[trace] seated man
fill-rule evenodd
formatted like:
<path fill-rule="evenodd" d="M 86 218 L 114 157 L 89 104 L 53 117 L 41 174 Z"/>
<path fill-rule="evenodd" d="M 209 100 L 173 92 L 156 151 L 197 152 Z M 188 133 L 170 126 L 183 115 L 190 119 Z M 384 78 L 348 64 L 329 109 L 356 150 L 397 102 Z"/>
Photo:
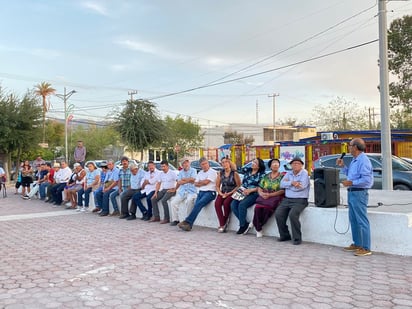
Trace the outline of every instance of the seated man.
<path fill-rule="evenodd" d="M 116 190 L 110 194 L 110 200 L 112 204 L 114 211 L 112 215 L 122 215 L 119 211 L 117 200 L 117 196 L 121 195 L 120 196 L 120 200 L 121 199 L 123 192 L 127 190 L 130 186 L 130 182 L 131 172 L 129 166 L 129 161 L 128 157 L 125 156 L 121 158 L 121 163 L 122 167 L 119 170 L 119 177 L 118 190 Z"/>
<path fill-rule="evenodd" d="M 179 208 L 181 204 L 186 205 L 186 216 L 192 211 L 197 195 L 197 190 L 194 184 L 196 177 L 197 173 L 195 169 L 190 166 L 190 161 L 186 158 L 182 163 L 182 167 L 183 169 L 179 172 L 176 190 L 177 194 L 173 197 L 171 201 L 172 211 L 172 221 L 170 225 L 175 226 L 179 223 Z"/>
<path fill-rule="evenodd" d="M 128 204 L 131 199 L 132 199 L 132 204 L 130 208 L 136 210 L 136 205 L 132 198 L 137 192 L 141 190 L 141 185 L 145 176 L 145 172 L 136 165 L 134 163 L 130 163 L 129 167 L 131 172 L 130 185 L 127 189 L 122 192 L 121 197 L 121 214 L 120 219 L 136 220 L 136 216 L 133 212 L 130 216 Z"/>
<path fill-rule="evenodd" d="M 299 157 L 292 159 L 290 163 L 292 167 L 292 170 L 287 172 L 285 176 L 281 179 L 280 187 L 285 189 L 285 196 L 275 211 L 275 216 L 280 236 L 279 241 L 290 241 L 293 237 L 293 245 L 300 245 L 302 241 L 301 230 L 301 225 L 299 219 L 301 212 L 307 207 L 308 203 L 310 184 L 308 173 L 303 167 L 304 163 Z M 292 233 L 292 238 L 289 232 L 286 222 L 289 216 Z"/>
<path fill-rule="evenodd" d="M 107 174 L 105 178 L 104 187 L 102 191 L 96 194 L 96 197 L 98 201 L 98 205 L 102 207 L 102 211 L 100 212 L 99 216 L 109 216 L 109 198 L 111 193 L 118 189 L 119 175 L 119 170 L 114 164 L 114 160 L 108 160 L 107 165 L 108 169 Z M 116 213 L 116 210 L 112 211 Z"/>
<path fill-rule="evenodd" d="M 160 162 L 162 171 L 160 174 L 159 181 L 157 182 L 155 192 L 152 198 L 153 211 L 154 215 L 152 219 L 148 222 L 155 222 L 159 221 L 162 225 L 170 222 L 170 218 L 169 211 L 168 201 L 171 197 L 175 195 L 176 191 L 176 183 L 177 177 L 176 173 L 169 169 L 169 163 L 165 160 Z M 162 204 L 164 212 L 164 217 L 161 222 L 158 203 L 160 200 Z"/>
<path fill-rule="evenodd" d="M 107 163 L 105 162 L 100 165 L 101 170 L 100 173 L 100 179 L 98 188 L 93 192 L 94 197 L 95 207 L 93 210 L 93 213 L 98 213 L 102 210 L 102 206 L 103 205 L 99 204 L 98 196 L 103 192 L 104 186 L 105 181 L 108 169 Z"/>
<path fill-rule="evenodd" d="M 145 175 L 142 185 L 142 190 L 137 192 L 133 195 L 133 199 L 134 203 L 138 206 L 143 216 L 141 219 L 147 221 L 152 217 L 152 206 L 151 199 L 155 193 L 156 183 L 159 181 L 160 171 L 157 170 L 153 161 L 148 161 L 148 170 Z M 130 213 L 135 216 L 136 212 L 136 207 L 132 205 L 130 209 Z M 146 200 L 148 207 L 146 210 L 141 201 L 142 198 L 146 198 Z"/>
<path fill-rule="evenodd" d="M 46 192 L 48 197 L 47 200 L 50 198 L 50 188 L 51 186 L 54 182 L 54 170 L 49 162 L 47 162 L 44 169 L 46 173 L 46 175 L 44 179 L 45 180 L 40 183 L 39 190 L 40 200 L 45 200 L 46 202 Z"/>
<path fill-rule="evenodd" d="M 217 172 L 211 168 L 207 159 L 203 157 L 199 161 L 201 167 L 201 171 L 197 175 L 194 184 L 199 190 L 199 192 L 193 209 L 187 218 L 183 221 L 178 224 L 178 227 L 185 231 L 190 231 L 198 215 L 203 208 L 216 198 L 216 188 Z"/>
<path fill-rule="evenodd" d="M 90 193 L 94 190 L 98 188 L 100 181 L 100 173 L 98 169 L 97 171 L 97 167 L 93 161 L 91 161 L 87 164 L 87 168 L 85 181 L 82 188 L 77 192 L 77 198 L 78 206 L 81 207 L 80 211 L 84 212 L 88 210 L 90 198 Z M 84 194 L 84 198 L 83 200 L 83 196 Z"/>
<path fill-rule="evenodd" d="M 57 162 L 54 166 L 58 168 L 58 169 L 55 173 L 55 185 L 52 186 L 51 189 L 52 198 L 54 202 L 53 204 L 59 207 L 62 203 L 62 193 L 68 182 L 71 176 L 72 172 L 70 168 L 68 166 L 66 161 L 61 161 L 60 166 Z"/>

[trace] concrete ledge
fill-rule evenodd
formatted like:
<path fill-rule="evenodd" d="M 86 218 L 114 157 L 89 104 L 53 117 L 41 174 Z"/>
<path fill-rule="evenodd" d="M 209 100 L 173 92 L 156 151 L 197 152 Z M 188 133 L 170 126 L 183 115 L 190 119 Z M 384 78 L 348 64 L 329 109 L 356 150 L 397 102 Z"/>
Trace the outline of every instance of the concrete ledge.
<path fill-rule="evenodd" d="M 368 212 L 371 225 L 371 242 L 373 251 L 400 255 L 412 256 L 412 204 L 410 204 L 412 193 L 409 191 L 394 191 L 370 190 L 369 205 L 376 206 L 379 202 L 384 205 L 377 208 L 370 208 Z M 333 208 L 325 208 L 315 207 L 314 200 L 313 185 L 310 197 L 310 205 L 304 211 L 301 216 L 302 232 L 303 241 L 319 243 L 343 247 L 349 245 L 352 241 L 348 218 L 347 199 L 347 191 L 341 188 L 341 205 Z M 218 225 L 218 221 L 214 207 L 214 201 L 202 210 L 197 219 L 194 225 L 217 229 Z M 277 226 L 273 215 L 264 227 L 262 232 L 266 236 L 279 236 Z M 237 218 L 232 214 L 228 228 L 229 231 L 237 231 L 239 227 Z M 254 207 L 248 208 L 247 221 L 252 221 Z M 184 218 L 186 214 L 186 209 L 181 206 L 179 218 Z M 90 208 L 94 209 L 94 201 L 91 197 L 90 204 Z M 161 215 L 163 217 L 163 209 L 159 206 Z M 253 229 L 249 234 L 253 235 L 255 231 Z M 239 237 L 245 237 L 240 234 Z"/>

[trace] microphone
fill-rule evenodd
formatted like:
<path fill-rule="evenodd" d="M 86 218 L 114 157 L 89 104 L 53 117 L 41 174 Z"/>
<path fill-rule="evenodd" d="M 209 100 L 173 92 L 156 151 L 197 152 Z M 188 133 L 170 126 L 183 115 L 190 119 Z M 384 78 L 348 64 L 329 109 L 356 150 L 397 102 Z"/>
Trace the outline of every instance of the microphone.
<path fill-rule="evenodd" d="M 346 153 L 344 152 L 343 152 L 340 157 L 339 159 L 343 159 L 345 157 Z"/>

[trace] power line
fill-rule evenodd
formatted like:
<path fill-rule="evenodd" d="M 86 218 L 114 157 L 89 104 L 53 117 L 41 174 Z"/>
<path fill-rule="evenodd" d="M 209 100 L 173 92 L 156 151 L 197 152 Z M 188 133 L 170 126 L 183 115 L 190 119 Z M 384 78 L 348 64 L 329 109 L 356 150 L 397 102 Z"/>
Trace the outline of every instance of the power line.
<path fill-rule="evenodd" d="M 174 92 L 167 94 L 155 97 L 147 98 L 147 100 L 154 100 L 172 96 L 190 92 L 202 89 L 224 84 L 249 78 L 265 74 L 297 65 L 309 62 L 323 58 L 340 53 L 362 47 L 380 41 L 377 39 L 370 41 L 332 52 L 303 60 L 286 65 L 267 70 L 252 74 L 247 75 L 232 79 L 213 83 L 195 87 L 180 91 Z"/>

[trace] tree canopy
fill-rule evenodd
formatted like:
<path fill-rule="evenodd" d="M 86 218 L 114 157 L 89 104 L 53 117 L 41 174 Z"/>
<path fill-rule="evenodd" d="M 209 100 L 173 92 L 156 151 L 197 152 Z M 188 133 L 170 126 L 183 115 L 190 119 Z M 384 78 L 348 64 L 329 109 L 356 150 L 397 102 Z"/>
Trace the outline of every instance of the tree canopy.
<path fill-rule="evenodd" d="M 327 106 L 321 105 L 317 105 L 313 110 L 313 118 L 318 128 L 319 129 L 325 131 L 336 131 L 357 130 L 368 129 L 368 113 L 366 109 L 361 109 L 356 102 L 349 101 L 338 96 L 337 98 L 328 103 Z"/>
<path fill-rule="evenodd" d="M 396 81 L 390 83 L 389 87 L 391 99 L 391 106 L 402 106 L 406 112 L 412 113 L 412 16 L 407 15 L 402 18 L 396 19 L 392 22 L 388 31 L 388 59 L 390 72 L 396 77 Z"/>
<path fill-rule="evenodd" d="M 126 102 L 125 107 L 115 116 L 114 127 L 119 133 L 124 143 L 133 151 L 140 151 L 142 155 L 145 148 L 152 146 L 160 146 L 164 137 L 166 132 L 166 128 L 154 103 L 146 100 L 130 100 Z"/>

